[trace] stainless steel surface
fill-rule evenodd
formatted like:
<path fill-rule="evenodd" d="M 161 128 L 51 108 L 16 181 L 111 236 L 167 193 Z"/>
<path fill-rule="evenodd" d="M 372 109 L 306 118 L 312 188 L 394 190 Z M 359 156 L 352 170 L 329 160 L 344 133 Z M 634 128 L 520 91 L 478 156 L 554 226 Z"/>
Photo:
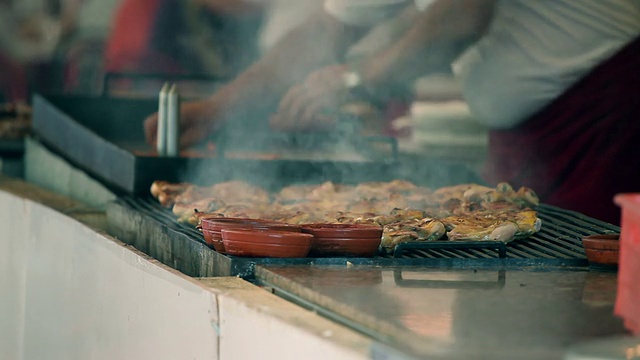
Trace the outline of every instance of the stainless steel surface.
<path fill-rule="evenodd" d="M 441 269 L 422 267 L 406 267 L 380 268 L 372 267 L 260 266 L 255 270 L 259 281 L 275 288 L 276 292 L 306 305 L 368 333 L 383 343 L 418 357 L 455 358 L 520 358 L 560 359 L 569 345 L 590 339 L 624 333 L 621 321 L 612 315 L 616 291 L 616 274 L 554 268 Z"/>

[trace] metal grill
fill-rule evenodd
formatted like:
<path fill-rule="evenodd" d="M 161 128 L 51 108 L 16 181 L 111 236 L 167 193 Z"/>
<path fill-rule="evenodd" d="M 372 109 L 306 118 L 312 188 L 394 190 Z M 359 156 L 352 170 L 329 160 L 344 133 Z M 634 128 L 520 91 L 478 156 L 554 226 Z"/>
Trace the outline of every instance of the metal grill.
<path fill-rule="evenodd" d="M 585 260 L 586 256 L 581 241 L 584 236 L 595 234 L 620 233 L 619 227 L 585 216 L 581 214 L 547 205 L 541 205 L 537 209 L 538 215 L 543 221 L 541 231 L 526 239 L 518 240 L 505 244 L 498 242 L 452 242 L 448 241 L 432 243 L 411 243 L 399 245 L 393 254 L 384 254 L 377 256 L 382 259 L 486 259 L 499 258 L 522 259 L 572 259 Z M 201 233 L 192 226 L 176 222 L 175 216 L 167 209 L 162 207 L 154 198 L 129 198 L 121 199 L 124 203 L 165 226 L 196 241 L 204 243 L 204 239 Z"/>

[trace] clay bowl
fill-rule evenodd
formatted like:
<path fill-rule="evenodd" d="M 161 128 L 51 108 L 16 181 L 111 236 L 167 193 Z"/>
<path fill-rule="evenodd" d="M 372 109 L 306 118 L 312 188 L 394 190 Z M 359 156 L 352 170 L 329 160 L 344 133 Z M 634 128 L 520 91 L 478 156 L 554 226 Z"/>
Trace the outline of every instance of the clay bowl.
<path fill-rule="evenodd" d="M 316 223 L 312 224 L 308 224 L 302 225 L 302 232 L 310 233 L 317 237 L 324 238 L 374 238 L 376 237 L 381 238 L 382 234 L 382 228 L 378 226 L 359 224 L 346 224 L 324 223 Z"/>
<path fill-rule="evenodd" d="M 382 228 L 370 225 L 340 224 L 311 224 L 307 225 L 303 225 L 302 232 L 313 234 L 315 238 L 311 247 L 310 252 L 310 256 L 339 256 L 362 257 L 369 257 L 374 256 L 381 242 Z"/>
<path fill-rule="evenodd" d="M 227 254 L 236 256 L 257 257 L 298 258 L 306 257 L 310 250 L 314 235 L 297 232 L 257 229 L 222 229 L 221 234 L 225 249 Z"/>
<path fill-rule="evenodd" d="M 202 229 L 201 231 L 202 231 L 204 236 L 205 242 L 208 246 L 213 248 L 217 251 L 224 254 L 225 252 L 224 243 L 223 245 L 222 239 L 219 232 L 211 231 L 213 230 Z"/>
<path fill-rule="evenodd" d="M 244 218 L 235 218 L 213 217 L 201 219 L 200 224 L 201 228 L 204 229 L 218 231 L 220 230 L 220 226 L 224 224 L 229 226 L 238 225 L 253 225 L 261 223 L 273 223 L 273 221 L 264 220 L 260 219 Z"/>
<path fill-rule="evenodd" d="M 593 235 L 584 237 L 582 241 L 587 258 L 591 266 L 605 268 L 615 268 L 618 266 L 619 254 L 619 234 L 607 234 L 605 235 Z"/>
<path fill-rule="evenodd" d="M 226 253 L 225 246 L 221 234 L 221 230 L 226 229 L 253 229 L 270 230 L 287 231 L 301 233 L 301 227 L 299 226 L 277 222 L 258 219 L 238 218 L 204 218 L 201 224 L 206 243 L 220 253 Z"/>

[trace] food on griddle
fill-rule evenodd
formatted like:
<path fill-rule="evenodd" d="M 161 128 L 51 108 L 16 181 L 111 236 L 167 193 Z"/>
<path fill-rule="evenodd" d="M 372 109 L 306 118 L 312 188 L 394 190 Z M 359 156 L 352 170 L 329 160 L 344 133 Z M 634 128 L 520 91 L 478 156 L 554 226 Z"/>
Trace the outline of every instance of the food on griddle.
<path fill-rule="evenodd" d="M 399 243 L 418 241 L 434 241 L 439 239 L 446 233 L 445 226 L 438 219 L 425 218 L 423 219 L 415 219 L 403 220 L 384 225 L 381 246 L 385 250 L 391 252 Z"/>
<path fill-rule="evenodd" d="M 540 230 L 541 221 L 530 207 L 538 205 L 539 201 L 533 190 L 523 187 L 516 191 L 508 183 L 502 183 L 493 188 L 475 184 L 463 184 L 432 190 L 401 179 L 388 182 L 369 182 L 353 186 L 328 182 L 318 185 L 297 185 L 285 187 L 278 192 L 271 194 L 259 187 L 240 181 L 223 182 L 207 188 L 190 184 L 174 184 L 158 181 L 152 185 L 152 195 L 165 205 L 172 204 L 173 212 L 179 220 L 196 226 L 203 217 L 237 217 L 263 219 L 295 224 L 305 224 L 317 222 L 343 224 L 367 224 L 381 227 L 383 231 L 380 251 L 392 251 L 396 245 L 406 242 L 443 240 L 458 241 L 500 241 L 505 242 L 528 237 Z"/>
<path fill-rule="evenodd" d="M 447 236 L 449 240 L 480 241 L 497 241 L 508 242 L 520 238 L 525 238 L 539 231 L 541 226 L 541 221 L 537 216 L 536 212 L 532 210 L 521 210 L 513 208 L 496 211 L 488 210 L 484 209 L 450 216 L 441 220 L 447 230 Z"/>
<path fill-rule="evenodd" d="M 175 198 L 179 195 L 185 193 L 188 189 L 196 187 L 195 185 L 184 183 L 173 183 L 166 181 L 154 181 L 151 186 L 150 191 L 153 196 L 158 199 L 161 205 L 168 207 L 172 207 L 175 203 Z"/>

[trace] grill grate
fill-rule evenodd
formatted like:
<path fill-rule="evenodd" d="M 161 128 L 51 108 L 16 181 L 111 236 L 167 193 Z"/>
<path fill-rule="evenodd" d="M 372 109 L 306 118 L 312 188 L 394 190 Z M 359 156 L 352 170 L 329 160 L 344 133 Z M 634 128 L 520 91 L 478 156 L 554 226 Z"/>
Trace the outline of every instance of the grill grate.
<path fill-rule="evenodd" d="M 382 254 L 377 257 L 384 259 L 488 259 L 504 257 L 514 259 L 548 259 L 585 260 L 586 256 L 581 241 L 582 237 L 595 234 L 619 233 L 619 227 L 585 216 L 581 214 L 547 205 L 541 205 L 537 207 L 538 215 L 543 221 L 541 231 L 526 239 L 517 240 L 505 245 L 493 242 L 473 243 L 451 242 L 440 242 L 436 244 L 418 243 L 406 244 L 398 249 L 394 254 Z M 190 225 L 176 222 L 174 215 L 167 209 L 162 207 L 154 198 L 138 198 L 128 197 L 120 199 L 127 205 L 175 231 L 187 236 L 192 240 L 204 243 L 204 239 L 201 233 Z M 479 246 L 476 248 L 468 248 L 473 245 Z M 432 245 L 427 248 L 423 245 Z"/>

